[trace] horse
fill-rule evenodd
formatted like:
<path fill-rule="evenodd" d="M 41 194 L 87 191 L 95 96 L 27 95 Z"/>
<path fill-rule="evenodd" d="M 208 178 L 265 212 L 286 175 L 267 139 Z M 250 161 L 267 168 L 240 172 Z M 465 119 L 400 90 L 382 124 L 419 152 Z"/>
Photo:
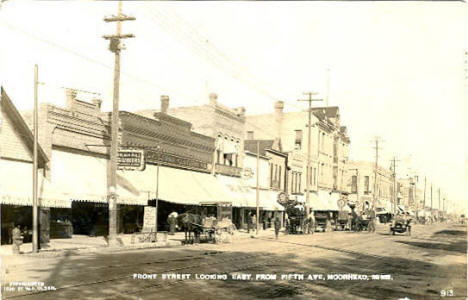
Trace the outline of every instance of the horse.
<path fill-rule="evenodd" d="M 363 222 L 362 216 L 357 214 L 354 210 L 352 210 L 351 227 L 352 230 L 356 232 L 362 230 L 362 220 Z"/>
<path fill-rule="evenodd" d="M 201 215 L 186 212 L 178 215 L 177 219 L 179 227 L 185 232 L 185 243 L 200 243 L 200 234 L 202 231 L 201 225 L 203 219 Z M 192 237 L 192 231 L 194 234 L 194 240 Z"/>

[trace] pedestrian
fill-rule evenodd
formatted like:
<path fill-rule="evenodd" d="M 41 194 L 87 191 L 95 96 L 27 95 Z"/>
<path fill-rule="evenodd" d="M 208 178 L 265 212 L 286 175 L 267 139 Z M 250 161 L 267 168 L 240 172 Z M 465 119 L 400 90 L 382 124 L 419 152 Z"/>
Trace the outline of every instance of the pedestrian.
<path fill-rule="evenodd" d="M 173 235 L 175 234 L 176 222 L 177 221 L 176 217 L 175 212 L 173 212 L 169 214 L 168 218 L 167 222 L 168 221 L 170 229 L 169 235 Z"/>
<path fill-rule="evenodd" d="M 290 222 L 288 217 L 285 217 L 285 234 L 291 233 L 290 232 Z"/>
<path fill-rule="evenodd" d="M 315 218 L 313 210 L 311 210 L 309 215 L 308 224 L 308 234 L 313 234 L 315 230 Z"/>
<path fill-rule="evenodd" d="M 263 222 L 262 220 L 263 226 L 263 230 L 266 230 L 267 228 L 268 219 L 266 213 L 264 213 L 263 216 Z"/>
<path fill-rule="evenodd" d="M 256 229 L 258 229 L 257 224 L 257 218 L 255 214 L 252 214 L 252 229 L 258 230 Z"/>
<path fill-rule="evenodd" d="M 249 212 L 247 215 L 247 230 L 249 234 L 252 227 L 252 214 Z"/>
<path fill-rule="evenodd" d="M 23 237 L 21 233 L 20 225 L 18 224 L 14 229 L 13 227 L 12 234 L 13 243 L 12 248 L 13 254 L 20 254 L 20 246 L 23 242 Z"/>
<path fill-rule="evenodd" d="M 279 215 L 276 215 L 274 221 L 275 237 L 277 240 L 278 238 L 279 233 L 281 226 L 281 222 L 278 216 Z"/>
<path fill-rule="evenodd" d="M 370 219 L 368 228 L 369 230 L 369 232 L 374 233 L 375 231 L 375 222 L 376 216 L 375 212 L 373 208 L 371 208 L 369 212 L 369 217 Z"/>

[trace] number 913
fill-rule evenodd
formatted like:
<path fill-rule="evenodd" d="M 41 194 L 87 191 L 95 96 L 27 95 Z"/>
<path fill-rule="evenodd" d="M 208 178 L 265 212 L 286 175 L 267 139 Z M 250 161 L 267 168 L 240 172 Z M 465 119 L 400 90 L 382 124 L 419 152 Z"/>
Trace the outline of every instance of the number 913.
<path fill-rule="evenodd" d="M 444 297 L 447 296 L 454 296 L 453 290 L 449 289 L 447 290 L 441 290 L 440 292 L 440 296 Z"/>

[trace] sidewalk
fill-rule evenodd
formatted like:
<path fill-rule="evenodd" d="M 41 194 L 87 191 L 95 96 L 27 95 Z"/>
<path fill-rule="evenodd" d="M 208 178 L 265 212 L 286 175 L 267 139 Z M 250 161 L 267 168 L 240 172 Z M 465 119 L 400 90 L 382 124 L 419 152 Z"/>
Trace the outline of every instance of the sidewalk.
<path fill-rule="evenodd" d="M 181 246 L 185 238 L 185 232 L 176 232 L 175 235 L 167 235 L 167 241 L 159 241 L 155 243 L 147 242 L 139 242 L 137 234 L 134 238 L 132 234 L 120 234 L 119 237 L 123 245 L 119 247 L 108 247 L 106 238 L 102 236 L 98 237 L 93 237 L 82 235 L 73 235 L 73 237 L 68 239 L 51 239 L 47 247 L 40 249 L 38 253 L 32 253 L 32 243 L 28 243 L 22 244 L 20 248 L 21 255 L 14 255 L 12 251 L 12 245 L 0 245 L 0 256 L 4 258 L 9 256 L 14 257 L 20 256 L 37 257 L 47 257 L 60 256 L 71 251 L 79 253 L 100 252 L 110 252 L 135 249 L 143 249 Z M 227 240 L 233 242 L 244 239 L 268 236 L 274 236 L 274 230 L 271 228 L 259 231 L 257 236 L 254 230 L 249 233 L 245 230 L 238 230 L 233 235 L 229 235 Z M 164 235 L 158 235 L 158 238 L 162 239 Z"/>

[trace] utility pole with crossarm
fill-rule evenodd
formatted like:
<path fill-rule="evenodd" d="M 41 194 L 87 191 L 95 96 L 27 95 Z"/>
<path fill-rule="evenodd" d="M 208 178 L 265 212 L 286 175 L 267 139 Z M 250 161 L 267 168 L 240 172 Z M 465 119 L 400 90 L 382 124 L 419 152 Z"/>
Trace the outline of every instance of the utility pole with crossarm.
<path fill-rule="evenodd" d="M 310 197 L 309 193 L 310 187 L 310 179 L 311 175 L 310 166 L 311 141 L 311 126 L 312 102 L 315 101 L 321 101 L 324 99 L 313 99 L 312 96 L 317 94 L 318 93 L 310 92 L 306 92 L 303 94 L 308 95 L 309 98 L 304 100 L 297 100 L 300 101 L 307 101 L 309 105 L 308 108 L 308 122 L 307 126 L 308 130 L 308 138 L 307 159 L 306 180 L 306 215 L 307 219 L 309 217 L 310 209 Z"/>
<path fill-rule="evenodd" d="M 121 39 L 129 38 L 133 38 L 134 34 L 121 34 L 121 22 L 135 20 L 135 17 L 127 16 L 122 13 L 122 2 L 119 0 L 118 7 L 118 13 L 119 14 L 104 18 L 104 22 L 116 22 L 117 26 L 115 35 L 104 35 L 103 38 L 110 41 L 109 50 L 115 54 L 114 77 L 113 105 L 111 125 L 111 129 L 110 172 L 111 172 L 108 187 L 109 226 L 108 246 L 116 246 L 120 245 L 117 238 L 118 228 L 117 222 L 118 218 L 117 193 L 117 166 L 118 144 L 119 118 L 119 92 L 120 70 L 120 51 L 126 48 L 120 42 Z"/>

